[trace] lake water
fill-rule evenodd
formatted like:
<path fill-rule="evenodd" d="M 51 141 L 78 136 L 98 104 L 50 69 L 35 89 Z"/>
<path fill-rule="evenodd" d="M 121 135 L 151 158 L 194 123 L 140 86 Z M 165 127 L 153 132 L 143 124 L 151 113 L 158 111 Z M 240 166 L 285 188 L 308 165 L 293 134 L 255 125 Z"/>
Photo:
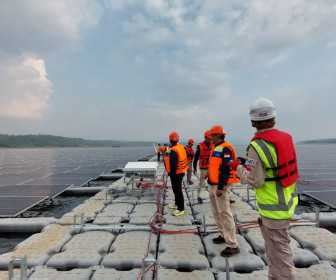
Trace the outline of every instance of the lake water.
<path fill-rule="evenodd" d="M 63 184 L 67 183 L 69 179 L 75 179 L 83 182 L 94 174 L 98 174 L 124 166 L 129 161 L 134 161 L 142 157 L 153 153 L 153 147 L 126 147 L 122 148 L 61 148 L 39 149 L 0 149 L 0 186 L 16 185 L 51 184 Z M 336 190 L 336 145 L 331 144 L 329 145 L 297 145 L 299 163 L 301 176 L 300 181 L 300 186 L 309 190 L 317 191 L 322 190 Z M 245 155 L 245 146 L 236 146 L 240 155 Z M 336 204 L 336 191 L 334 196 Z M 71 178 L 72 175 L 77 178 Z"/>

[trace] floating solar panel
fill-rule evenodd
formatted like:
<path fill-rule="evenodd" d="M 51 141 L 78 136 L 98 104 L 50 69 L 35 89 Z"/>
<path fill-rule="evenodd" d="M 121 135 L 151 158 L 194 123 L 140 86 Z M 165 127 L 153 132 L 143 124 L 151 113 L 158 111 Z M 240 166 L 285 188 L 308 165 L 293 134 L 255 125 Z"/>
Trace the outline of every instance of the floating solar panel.
<path fill-rule="evenodd" d="M 331 207 L 336 209 L 336 190 L 332 191 L 328 191 L 312 192 L 304 192 L 304 194 L 317 200 Z"/>
<path fill-rule="evenodd" d="M 0 217 L 14 217 L 37 204 L 47 198 L 44 196 L 0 196 Z"/>
<path fill-rule="evenodd" d="M 65 185 L 15 185 L 13 186 L 4 186 L 0 187 L 0 217 L 7 217 L 16 216 L 28 209 L 32 207 L 45 199 L 54 197 L 65 191 L 69 187 Z"/>
<path fill-rule="evenodd" d="M 81 186 L 93 179 L 99 177 L 104 171 L 116 168 L 127 162 L 143 156 L 153 150 L 151 147 L 147 148 L 140 147 L 138 148 L 74 149 L 34 149 L 16 150 L 12 149 L 4 150 L 0 159 L 0 216 L 16 216 L 35 205 L 46 198 L 56 196 L 72 185 Z"/>
<path fill-rule="evenodd" d="M 89 181 L 93 179 L 92 177 L 80 175 L 65 174 L 63 175 L 52 175 L 44 178 L 40 178 L 32 181 L 27 184 L 32 185 L 68 185 L 66 186 L 73 185 L 79 186 L 83 185 Z"/>

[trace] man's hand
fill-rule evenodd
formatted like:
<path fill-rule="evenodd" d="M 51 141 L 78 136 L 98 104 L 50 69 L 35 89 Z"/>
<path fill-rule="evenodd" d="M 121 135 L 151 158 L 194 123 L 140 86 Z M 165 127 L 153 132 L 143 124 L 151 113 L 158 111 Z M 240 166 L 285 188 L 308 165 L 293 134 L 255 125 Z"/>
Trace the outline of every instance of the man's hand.
<path fill-rule="evenodd" d="M 223 190 L 216 190 L 216 196 L 219 197 L 223 195 Z"/>
<path fill-rule="evenodd" d="M 245 165 L 246 163 L 246 161 L 247 159 L 243 157 L 238 157 L 238 161 L 239 160 L 241 165 Z"/>

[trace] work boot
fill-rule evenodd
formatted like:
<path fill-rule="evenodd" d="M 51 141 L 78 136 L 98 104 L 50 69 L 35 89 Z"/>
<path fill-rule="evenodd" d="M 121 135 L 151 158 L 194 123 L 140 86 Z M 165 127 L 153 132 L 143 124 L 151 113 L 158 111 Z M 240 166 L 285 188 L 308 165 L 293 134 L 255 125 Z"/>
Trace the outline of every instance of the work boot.
<path fill-rule="evenodd" d="M 180 211 L 181 210 L 176 210 L 171 214 L 176 217 L 184 216 L 186 214 L 184 210 Z"/>
<path fill-rule="evenodd" d="M 203 203 L 203 199 L 201 197 L 197 197 L 199 198 L 197 199 L 199 204 L 202 204 Z"/>
<path fill-rule="evenodd" d="M 225 243 L 225 239 L 221 236 L 220 235 L 217 237 L 212 239 L 213 243 L 216 244 L 221 244 Z"/>
<path fill-rule="evenodd" d="M 224 257 L 230 257 L 239 253 L 240 251 L 240 250 L 237 246 L 237 248 L 226 247 L 221 253 L 221 256 Z"/>
<path fill-rule="evenodd" d="M 173 210 L 177 209 L 177 206 L 174 204 L 170 204 L 169 203 L 168 208 Z"/>

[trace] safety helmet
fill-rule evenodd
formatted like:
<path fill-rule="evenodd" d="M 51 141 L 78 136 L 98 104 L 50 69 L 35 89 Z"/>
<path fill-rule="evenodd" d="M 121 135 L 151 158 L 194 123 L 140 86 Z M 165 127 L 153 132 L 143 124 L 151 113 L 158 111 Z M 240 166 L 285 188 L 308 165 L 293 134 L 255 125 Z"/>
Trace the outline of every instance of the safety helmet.
<path fill-rule="evenodd" d="M 227 133 L 225 132 L 223 127 L 219 125 L 217 125 L 213 126 L 210 130 L 210 132 L 211 136 L 216 135 L 224 135 Z"/>
<path fill-rule="evenodd" d="M 179 138 L 179 134 L 175 131 L 171 132 L 169 136 L 169 140 L 174 142 L 178 142 L 180 137 Z"/>
<path fill-rule="evenodd" d="M 276 109 L 272 101 L 268 99 L 264 98 L 258 98 L 250 107 L 250 112 L 249 110 L 250 117 L 252 121 L 264 121 L 272 119 L 276 117 Z"/>
<path fill-rule="evenodd" d="M 193 145 L 195 141 L 191 138 L 188 140 L 188 144 L 190 145 Z"/>
<path fill-rule="evenodd" d="M 210 130 L 206 130 L 208 131 L 205 131 L 204 136 L 204 138 L 206 138 L 210 139 L 211 138 L 211 134 Z"/>

